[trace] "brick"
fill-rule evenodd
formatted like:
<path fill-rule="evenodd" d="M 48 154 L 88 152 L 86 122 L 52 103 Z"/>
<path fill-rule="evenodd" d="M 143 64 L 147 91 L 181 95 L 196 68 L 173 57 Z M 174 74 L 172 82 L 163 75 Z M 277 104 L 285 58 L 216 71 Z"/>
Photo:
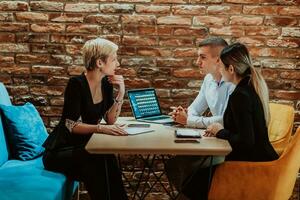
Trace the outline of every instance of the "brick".
<path fill-rule="evenodd" d="M 162 79 L 155 79 L 153 83 L 153 86 L 156 88 L 182 88 L 186 86 L 187 85 L 187 81 L 185 80 L 178 80 L 172 79 L 174 80 Z"/>
<path fill-rule="evenodd" d="M 29 87 L 27 86 L 8 86 L 6 87 L 8 91 L 11 96 L 21 95 L 28 94 L 29 90 Z"/>
<path fill-rule="evenodd" d="M 292 16 L 300 16 L 300 10 L 299 6 L 283 6 L 278 9 L 278 13 L 281 15 Z"/>
<path fill-rule="evenodd" d="M 64 98 L 62 97 L 53 97 L 55 98 L 51 98 L 50 101 L 50 105 L 53 106 L 63 106 L 64 104 Z"/>
<path fill-rule="evenodd" d="M 51 37 L 51 42 L 54 43 L 72 43 L 81 44 L 85 43 L 86 39 L 85 37 L 81 35 L 76 35 L 78 34 L 74 35 L 72 33 L 72 35 L 56 34 L 52 34 Z"/>
<path fill-rule="evenodd" d="M 186 67 L 191 66 L 191 61 L 186 59 L 169 58 L 158 58 L 157 61 L 157 66 L 160 67 Z"/>
<path fill-rule="evenodd" d="M 171 35 L 173 28 L 168 26 L 157 26 L 157 34 L 160 35 Z"/>
<path fill-rule="evenodd" d="M 9 66 L 13 64 L 14 64 L 15 60 L 14 62 L 14 57 L 10 56 L 6 56 L 0 55 L 0 66 L 5 66 L 5 65 Z"/>
<path fill-rule="evenodd" d="M 217 4 L 222 3 L 223 0 L 190 0 L 190 3 L 194 4 L 192 3 L 210 4 Z"/>
<path fill-rule="evenodd" d="M 173 14 L 178 15 L 204 15 L 206 12 L 206 7 L 204 6 L 188 5 L 182 5 L 178 6 L 173 6 L 172 9 Z"/>
<path fill-rule="evenodd" d="M 28 31 L 28 24 L 26 23 L 1 23 L 0 26 L 0 31 L 11 32 L 23 32 Z"/>
<path fill-rule="evenodd" d="M 271 47 L 283 47 L 292 48 L 296 48 L 300 46 L 300 39 L 294 38 L 289 39 L 285 38 L 283 39 L 271 39 L 267 40 L 267 45 Z"/>
<path fill-rule="evenodd" d="M 0 13 L 0 21 L 4 21 L 9 22 L 13 21 L 14 17 L 13 18 L 13 13 Z"/>
<path fill-rule="evenodd" d="M 298 91 L 292 91 L 276 90 L 278 91 L 274 91 L 274 95 L 276 98 L 290 100 L 299 100 L 300 98 L 300 92 Z"/>
<path fill-rule="evenodd" d="M 109 15 L 95 14 L 97 15 L 88 15 L 87 18 L 86 16 L 84 20 L 86 23 L 90 23 L 105 24 L 114 24 L 119 22 L 119 16 Z"/>
<path fill-rule="evenodd" d="M 137 13 L 154 14 L 168 14 L 170 11 L 170 6 L 154 5 L 141 5 L 137 4 L 135 8 L 135 9 Z"/>
<path fill-rule="evenodd" d="M 32 68 L 32 73 L 37 74 L 55 74 L 60 75 L 65 73 L 65 71 L 64 67 L 57 66 L 43 65 L 33 65 Z"/>
<path fill-rule="evenodd" d="M 122 33 L 122 28 L 121 24 L 116 24 L 118 25 L 112 25 L 102 26 L 102 34 L 108 35 L 106 34 L 112 34 L 121 35 Z"/>
<path fill-rule="evenodd" d="M 194 27 L 190 28 L 186 27 L 181 27 L 177 28 L 174 28 L 174 35 L 185 36 L 189 36 L 204 37 L 208 35 L 208 29 L 205 27 Z"/>
<path fill-rule="evenodd" d="M 274 6 L 244 6 L 243 9 L 243 13 L 245 14 L 262 15 L 276 15 L 277 13 L 278 7 Z"/>
<path fill-rule="evenodd" d="M 212 15 L 217 15 L 222 14 L 222 15 L 226 14 L 225 15 L 229 14 L 233 15 L 231 14 L 240 14 L 242 11 L 242 6 L 238 5 L 224 6 L 218 5 L 214 5 L 212 6 L 208 6 L 207 9 L 207 14 Z"/>
<path fill-rule="evenodd" d="M 5 75 L 1 75 L 0 78 L 0 82 L 1 82 L 6 85 L 13 83 L 12 82 L 12 80 L 10 76 Z"/>
<path fill-rule="evenodd" d="M 31 1 L 30 3 L 30 7 L 32 11 L 53 11 L 57 12 L 59 11 L 63 11 L 63 9 L 64 3 L 54 2 L 50 1 L 52 2 L 44 1 Z"/>
<path fill-rule="evenodd" d="M 152 46 L 157 45 L 157 41 L 155 37 L 147 37 L 131 36 L 124 36 L 122 40 L 122 45 L 137 46 Z"/>
<path fill-rule="evenodd" d="M 139 69 L 138 67 L 137 73 L 140 77 L 151 76 L 149 75 L 154 76 L 158 77 L 156 76 L 158 76 L 160 72 L 158 71 L 160 71 L 159 68 L 155 67 L 140 67 Z"/>
<path fill-rule="evenodd" d="M 278 78 L 279 77 L 278 70 L 274 69 L 266 68 L 267 69 L 262 69 L 261 72 L 264 78 L 264 79 L 269 80 L 273 80 Z"/>
<path fill-rule="evenodd" d="M 291 60 L 283 59 L 279 59 L 273 58 L 271 59 L 264 59 L 261 61 L 262 67 L 270 68 L 283 69 L 296 69 L 297 65 L 299 65 L 300 63 L 297 64 L 297 61 L 294 61 L 294 62 Z"/>
<path fill-rule="evenodd" d="M 296 28 L 295 26 L 295 28 L 283 27 L 282 30 L 282 36 L 298 37 L 300 37 L 300 28 Z"/>
<path fill-rule="evenodd" d="M 260 3 L 260 0 L 226 0 L 223 2 L 228 3 L 244 4 L 256 4 Z"/>
<path fill-rule="evenodd" d="M 61 116 L 62 111 L 62 107 L 57 107 L 51 106 L 53 107 L 47 106 L 39 106 L 41 107 L 37 107 L 37 109 L 39 112 L 41 116 L 50 117 L 56 117 Z"/>
<path fill-rule="evenodd" d="M 81 55 L 81 53 L 82 45 L 66 45 L 65 48 L 66 48 L 66 52 L 67 54 L 76 55 Z"/>
<path fill-rule="evenodd" d="M 298 49 L 284 49 L 282 52 L 282 56 L 285 58 L 295 58 L 299 59 L 300 57 L 300 48 L 296 48 Z"/>
<path fill-rule="evenodd" d="M 184 99 L 188 98 L 192 98 L 194 99 L 197 95 L 199 91 L 198 90 L 186 89 L 172 89 L 171 96 L 173 98 L 184 98 Z"/>
<path fill-rule="evenodd" d="M 63 64 L 69 65 L 73 63 L 73 60 L 71 56 L 65 55 L 51 55 L 51 62 L 49 63 L 56 65 L 62 65 L 60 64 L 64 65 Z"/>
<path fill-rule="evenodd" d="M 215 35 L 221 35 L 236 36 L 236 37 L 244 35 L 244 31 L 241 28 L 229 26 L 224 26 L 226 27 L 216 28 L 210 28 L 209 30 L 210 34 Z"/>
<path fill-rule="evenodd" d="M 41 34 L 25 33 L 19 33 L 21 34 L 16 34 L 16 41 L 20 43 L 45 43 L 49 42 L 49 35 L 47 34 Z"/>
<path fill-rule="evenodd" d="M 11 33 L 1 33 L 0 36 L 0 42 L 3 43 L 9 43 L 13 42 L 11 43 L 15 42 L 15 35 Z"/>
<path fill-rule="evenodd" d="M 43 13 L 33 12 L 19 12 L 15 14 L 16 16 L 16 20 L 19 21 L 27 21 L 34 22 L 39 21 L 37 22 L 42 21 L 48 21 L 49 18 L 47 14 Z"/>
<path fill-rule="evenodd" d="M 125 83 L 126 87 L 131 88 L 145 88 L 150 87 L 150 81 L 145 79 L 135 78 L 133 79 L 125 79 Z"/>
<path fill-rule="evenodd" d="M 290 71 L 285 71 L 280 73 L 280 77 L 286 79 L 291 79 L 300 80 L 300 73 L 299 71 L 289 70 Z"/>
<path fill-rule="evenodd" d="M 5 67 L 1 67 L 0 69 L 0 73 L 16 74 L 30 74 L 30 68 L 28 67 L 24 67 L 13 65 L 12 65 Z"/>
<path fill-rule="evenodd" d="M 26 64 L 30 64 L 45 63 L 49 63 L 49 59 L 48 55 L 44 55 L 34 54 L 36 55 L 30 54 L 17 54 L 16 57 L 16 63 Z"/>
<path fill-rule="evenodd" d="M 298 22 L 297 23 L 297 19 L 288 17 L 276 17 L 266 16 L 264 24 L 268 26 L 296 26 Z"/>
<path fill-rule="evenodd" d="M 197 48 L 177 48 L 173 50 L 174 56 L 174 57 L 178 58 L 176 57 L 196 57 L 197 55 Z"/>
<path fill-rule="evenodd" d="M 278 79 L 274 79 L 276 80 L 267 80 L 266 82 L 270 90 L 271 89 L 291 90 L 292 88 L 292 83 L 293 82 L 284 80 Z"/>
<path fill-rule="evenodd" d="M 82 24 L 76 24 L 72 25 L 68 25 L 66 29 L 66 32 L 73 33 L 98 33 L 99 28 L 98 25 L 94 25 Z"/>
<path fill-rule="evenodd" d="M 131 68 L 127 68 L 121 67 L 123 68 L 118 69 L 117 74 L 120 74 L 126 77 L 135 77 L 137 76 L 137 72 L 133 69 Z"/>
<path fill-rule="evenodd" d="M 139 58 L 122 58 L 121 62 L 121 66 L 127 66 L 132 68 L 133 67 L 142 67 L 140 66 L 149 67 L 155 67 L 156 65 L 155 61 L 153 59 Z"/>
<path fill-rule="evenodd" d="M 278 36 L 280 33 L 280 29 L 278 28 L 269 27 L 265 27 L 259 26 L 260 27 L 252 26 L 249 26 L 245 27 L 245 34 L 248 35 L 254 36 L 258 35 L 267 36 Z"/>
<path fill-rule="evenodd" d="M 0 11 L 27 11 L 28 9 L 28 3 L 23 1 L 3 1 L 1 2 L 0 3 Z"/>
<path fill-rule="evenodd" d="M 237 38 L 237 41 L 242 43 L 248 46 L 264 46 L 265 44 L 265 39 L 261 38 L 253 37 L 239 37 L 241 38 Z"/>
<path fill-rule="evenodd" d="M 50 13 L 49 16 L 50 21 L 53 22 L 83 22 L 84 16 L 83 14 L 79 13 Z"/>
<path fill-rule="evenodd" d="M 188 82 L 187 86 L 193 88 L 198 88 L 199 89 L 202 84 L 203 81 L 201 80 L 192 80 Z"/>
<path fill-rule="evenodd" d="M 136 55 L 136 47 L 130 47 L 124 46 L 120 46 L 119 49 L 118 54 L 120 55 L 131 56 Z"/>
<path fill-rule="evenodd" d="M 86 68 L 82 66 L 69 66 L 67 70 L 69 75 L 73 75 L 71 76 L 75 75 L 79 75 L 83 73 L 84 71 L 85 73 Z"/>
<path fill-rule="evenodd" d="M 152 1 L 150 0 L 116 0 L 117 2 L 121 2 L 136 3 L 149 3 Z M 115 0 L 110 0 L 113 1 Z"/>
<path fill-rule="evenodd" d="M 177 38 L 179 37 L 173 38 L 165 37 L 161 37 L 159 43 L 160 46 L 192 46 L 193 44 L 193 38 Z"/>
<path fill-rule="evenodd" d="M 155 48 L 144 47 L 140 48 L 137 48 L 137 54 L 143 56 L 155 56 L 168 57 L 172 55 L 172 51 L 168 48 Z"/>
<path fill-rule="evenodd" d="M 138 35 L 157 35 L 157 32 L 155 27 L 151 26 L 139 26 L 138 28 L 137 26 L 137 31 Z"/>
<path fill-rule="evenodd" d="M 122 23 L 127 24 L 133 24 L 137 25 L 135 24 L 144 25 L 154 25 L 156 22 L 156 17 L 153 15 L 122 15 L 121 19 Z"/>
<path fill-rule="evenodd" d="M 105 13 L 133 13 L 134 11 L 134 5 L 132 4 L 100 4 L 100 12 Z"/>
<path fill-rule="evenodd" d="M 45 95 L 54 96 L 58 96 L 62 95 L 65 89 L 65 87 L 61 86 L 32 86 L 30 89 L 30 93 L 34 95 L 39 95 L 43 96 Z"/>
<path fill-rule="evenodd" d="M 170 25 L 191 25 L 191 17 L 177 16 L 165 16 L 161 17 L 158 17 L 157 22 L 157 24 Z"/>
<path fill-rule="evenodd" d="M 259 56 L 264 57 L 281 57 L 281 53 L 282 53 L 281 49 L 264 48 L 252 47 L 250 49 L 249 47 L 250 53 L 253 57 L 255 57 Z"/>
<path fill-rule="evenodd" d="M 193 21 L 193 25 L 196 26 L 220 26 L 224 25 L 228 23 L 228 21 L 227 17 L 220 17 L 204 16 L 196 16 L 198 17 L 194 17 Z"/>
<path fill-rule="evenodd" d="M 173 71 L 173 76 L 179 78 L 194 78 L 196 79 L 203 78 L 203 75 L 196 69 L 187 68 L 183 69 L 177 69 Z"/>
<path fill-rule="evenodd" d="M 17 44 L 11 43 L 7 43 L 5 44 L 0 44 L 0 52 L 9 53 L 13 53 L 11 52 L 18 53 L 25 53 L 29 52 L 29 46 L 26 44 Z"/>
<path fill-rule="evenodd" d="M 49 32 L 53 33 L 58 32 L 63 32 L 65 30 L 65 26 L 64 24 L 52 23 L 46 23 L 44 24 L 32 24 L 30 27 L 33 32 L 37 32 L 41 33 L 44 32 Z"/>
<path fill-rule="evenodd" d="M 31 51 L 35 53 L 44 53 L 57 54 L 61 54 L 65 53 L 65 49 L 63 45 L 55 44 L 31 44 Z"/>
<path fill-rule="evenodd" d="M 153 0 L 153 3 L 160 4 L 167 4 L 171 3 L 174 4 L 187 3 L 187 0 L 186 1 L 184 0 Z"/>
<path fill-rule="evenodd" d="M 80 12 L 84 13 L 84 12 L 88 13 L 93 12 L 99 12 L 99 6 L 98 4 L 86 3 L 66 3 L 64 11 L 65 10 L 67 12 Z"/>
<path fill-rule="evenodd" d="M 230 24 L 233 25 L 255 25 L 257 26 L 262 24 L 263 22 L 263 17 L 251 17 L 237 16 L 233 16 L 231 17 L 230 18 Z"/>
<path fill-rule="evenodd" d="M 52 75 L 48 76 L 47 83 L 49 85 L 63 85 L 63 86 L 67 85 L 68 81 L 69 81 L 69 77 L 61 76 L 64 74 L 60 74 L 57 76 L 53 75 L 52 77 Z"/>

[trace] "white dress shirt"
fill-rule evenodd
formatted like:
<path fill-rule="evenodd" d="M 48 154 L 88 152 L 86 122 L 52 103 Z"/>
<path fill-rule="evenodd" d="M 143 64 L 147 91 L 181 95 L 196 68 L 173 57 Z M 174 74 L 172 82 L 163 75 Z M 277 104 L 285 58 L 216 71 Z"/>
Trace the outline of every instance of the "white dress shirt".
<path fill-rule="evenodd" d="M 223 124 L 223 115 L 225 111 L 229 97 L 229 96 L 233 91 L 235 87 L 232 83 L 226 82 L 222 80 L 218 83 L 213 77 L 211 74 L 207 74 L 205 77 L 198 95 L 191 105 L 188 108 L 187 126 L 195 128 L 205 128 L 211 124 L 217 122 Z M 213 116 L 209 117 L 205 117 L 201 115 L 207 110 L 208 107 Z"/>

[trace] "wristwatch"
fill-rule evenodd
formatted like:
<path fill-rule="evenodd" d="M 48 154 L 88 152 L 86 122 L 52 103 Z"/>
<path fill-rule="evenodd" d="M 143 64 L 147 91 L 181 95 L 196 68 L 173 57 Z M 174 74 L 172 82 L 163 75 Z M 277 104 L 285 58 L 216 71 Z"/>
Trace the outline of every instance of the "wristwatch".
<path fill-rule="evenodd" d="M 123 99 L 121 100 L 114 99 L 114 101 L 118 104 L 122 104 L 123 103 Z"/>

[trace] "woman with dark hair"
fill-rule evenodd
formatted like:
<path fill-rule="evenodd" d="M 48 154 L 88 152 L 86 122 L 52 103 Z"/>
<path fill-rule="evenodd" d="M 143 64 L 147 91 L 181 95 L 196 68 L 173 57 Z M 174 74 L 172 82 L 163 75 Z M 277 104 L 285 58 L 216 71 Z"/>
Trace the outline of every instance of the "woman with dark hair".
<path fill-rule="evenodd" d="M 64 98 L 64 104 L 62 116 L 58 125 L 50 135 L 44 144 L 46 151 L 43 158 L 44 166 L 48 170 L 64 173 L 69 179 L 82 181 L 85 185 L 92 200 L 108 199 L 115 200 L 113 199 L 123 200 L 128 198 L 123 187 L 121 175 L 115 155 L 96 155 L 90 154 L 85 150 L 85 146 L 93 133 L 106 134 L 120 136 L 127 135 L 123 128 L 114 124 L 120 113 L 125 91 L 124 78 L 120 75 L 115 75 L 116 68 L 120 65 L 117 59 L 117 54 L 118 46 L 112 42 L 101 38 L 96 38 L 86 42 L 83 48 L 84 63 L 86 68 L 86 73 L 70 78 L 65 91 Z M 117 86 L 117 94 L 116 98 L 113 97 L 113 85 Z M 99 123 L 104 119 L 106 124 Z"/>
<path fill-rule="evenodd" d="M 253 67 L 251 59 L 248 50 L 245 45 L 238 43 L 234 43 L 224 48 L 221 53 L 221 59 L 224 65 L 221 68 L 221 74 L 225 81 L 231 82 L 237 86 L 229 98 L 227 107 L 224 114 L 224 127 L 218 123 L 211 124 L 207 128 L 205 136 L 211 137 L 215 137 L 228 140 L 232 148 L 232 152 L 226 156 L 225 160 L 244 161 L 269 161 L 276 160 L 278 156 L 269 141 L 267 129 L 270 117 L 269 112 L 269 98 L 267 85 L 259 71 Z M 182 192 L 192 199 L 207 199 L 208 191 L 200 195 L 195 187 L 200 181 L 202 186 L 204 182 L 208 182 L 207 176 L 209 170 L 205 169 L 199 169 L 195 176 L 187 185 L 186 190 Z"/>

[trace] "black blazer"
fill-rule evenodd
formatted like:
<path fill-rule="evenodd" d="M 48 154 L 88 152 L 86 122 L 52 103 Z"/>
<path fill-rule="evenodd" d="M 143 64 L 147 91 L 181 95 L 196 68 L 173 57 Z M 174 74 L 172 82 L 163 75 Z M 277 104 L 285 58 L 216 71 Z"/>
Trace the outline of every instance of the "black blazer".
<path fill-rule="evenodd" d="M 249 75 L 241 80 L 229 98 L 227 107 L 224 114 L 224 128 L 217 133 L 216 137 L 228 140 L 232 148 L 232 152 L 226 157 L 226 160 L 251 161 L 269 161 L 277 159 L 278 156 L 269 141 L 268 135 L 268 131 L 264 115 L 263 107 L 259 97 L 256 92 L 250 80 Z"/>

